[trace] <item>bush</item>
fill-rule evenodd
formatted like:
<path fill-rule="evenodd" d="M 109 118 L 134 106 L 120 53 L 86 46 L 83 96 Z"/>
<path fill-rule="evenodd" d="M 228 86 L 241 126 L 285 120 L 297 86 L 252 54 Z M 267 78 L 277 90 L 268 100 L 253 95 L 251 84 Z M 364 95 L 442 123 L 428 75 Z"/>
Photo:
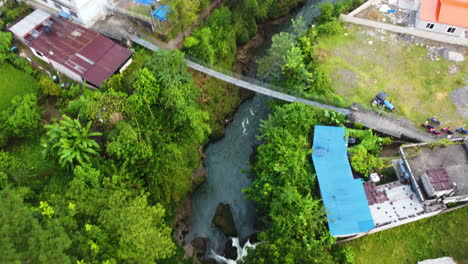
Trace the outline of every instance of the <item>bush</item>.
<path fill-rule="evenodd" d="M 337 20 L 333 20 L 333 21 L 328 22 L 320 25 L 316 27 L 317 30 L 319 35 L 333 35 L 341 32 L 344 30 L 342 22 Z"/>
<path fill-rule="evenodd" d="M 15 7 L 14 6 L 13 8 L 14 4 L 7 4 L 0 9 L 2 9 L 4 13 L 4 17 L 2 20 L 7 24 L 15 21 L 21 17 L 23 17 L 32 11 L 31 10 L 29 6 L 28 6 L 23 2 L 22 2 Z"/>
<path fill-rule="evenodd" d="M 62 89 L 59 84 L 55 83 L 49 76 L 43 75 L 42 75 L 39 80 L 39 83 L 41 87 L 42 91 L 43 94 L 48 95 L 54 96 L 58 96 L 62 94 Z"/>
<path fill-rule="evenodd" d="M 27 94 L 23 96 L 17 96 L 13 98 L 11 107 L 1 113 L 0 120 L 0 125 L 2 128 L 2 135 L 0 141 L 6 142 L 9 137 L 26 138 L 30 138 L 35 135 L 41 126 L 40 123 L 42 116 L 42 110 L 37 104 L 37 97 L 33 94 Z"/>

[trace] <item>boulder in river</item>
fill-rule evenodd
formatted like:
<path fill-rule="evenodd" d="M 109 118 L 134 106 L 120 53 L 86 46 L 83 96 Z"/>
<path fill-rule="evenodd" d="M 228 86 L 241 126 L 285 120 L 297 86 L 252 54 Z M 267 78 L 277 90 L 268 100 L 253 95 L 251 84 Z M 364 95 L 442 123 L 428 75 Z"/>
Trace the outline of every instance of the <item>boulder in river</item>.
<path fill-rule="evenodd" d="M 192 245 L 196 255 L 198 258 L 202 258 L 205 254 L 207 249 L 208 239 L 203 237 L 198 237 L 194 239 L 193 239 L 190 244 Z"/>
<path fill-rule="evenodd" d="M 217 207 L 215 215 L 212 221 L 213 225 L 221 230 L 226 236 L 231 237 L 237 237 L 237 232 L 233 219 L 231 209 L 229 205 L 224 203 L 219 203 Z"/>
<path fill-rule="evenodd" d="M 229 259 L 236 260 L 237 260 L 238 254 L 237 249 L 233 244 L 233 240 L 231 237 L 230 239 L 226 241 L 225 246 L 224 253 L 224 257 Z"/>
<path fill-rule="evenodd" d="M 201 263 L 204 264 L 218 264 L 218 262 L 214 259 L 209 258 L 201 260 Z"/>

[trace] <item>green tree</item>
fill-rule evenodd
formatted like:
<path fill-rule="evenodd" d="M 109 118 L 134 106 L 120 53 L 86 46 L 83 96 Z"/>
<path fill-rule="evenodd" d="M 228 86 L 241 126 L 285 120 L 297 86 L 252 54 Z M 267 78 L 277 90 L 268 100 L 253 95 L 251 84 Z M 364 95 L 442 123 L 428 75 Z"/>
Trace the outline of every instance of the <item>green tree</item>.
<path fill-rule="evenodd" d="M 127 95 L 122 92 L 117 92 L 112 89 L 109 89 L 103 92 L 97 91 L 87 90 L 77 99 L 70 102 L 66 110 L 69 113 L 75 114 L 81 118 L 108 126 L 114 125 L 123 118 L 122 115 L 125 109 Z"/>
<path fill-rule="evenodd" d="M 108 201 L 108 209 L 103 210 L 99 218 L 100 225 L 108 231 L 110 241 L 114 241 L 117 246 L 116 251 L 116 255 L 118 262 L 133 263 L 137 264 L 142 263 L 155 263 L 155 259 L 165 258 L 174 255 L 175 246 L 171 238 L 171 230 L 164 222 L 165 211 L 161 205 L 149 206 L 147 203 L 147 197 L 143 195 L 127 200 L 124 193 L 117 191 L 111 194 Z"/>
<path fill-rule="evenodd" d="M 40 222 L 35 216 L 35 210 L 24 203 L 25 190 L 13 189 L 5 189 L 0 191 L 0 206 L 2 209 L 0 215 L 0 262 L 5 263 L 70 263 L 70 259 L 65 252 L 70 245 L 70 240 L 61 227 L 54 222 L 47 220 L 43 227 Z"/>
<path fill-rule="evenodd" d="M 41 86 L 43 94 L 47 95 L 58 96 L 62 94 L 62 90 L 59 84 L 55 83 L 51 78 L 45 75 L 42 75 L 39 80 L 39 85 Z"/>
<path fill-rule="evenodd" d="M 41 108 L 37 104 L 37 97 L 33 94 L 27 94 L 23 96 L 15 96 L 12 100 L 11 106 L 0 114 L 0 127 L 3 127 L 3 132 L 9 137 L 11 136 L 21 138 L 28 138 L 32 137 L 36 134 L 40 127 L 40 123 L 42 118 L 42 112 Z"/>
<path fill-rule="evenodd" d="M 171 0 L 166 3 L 171 7 L 171 11 L 168 18 L 172 21 L 183 30 L 186 30 L 190 26 L 197 20 L 200 6 L 200 0 Z"/>
<path fill-rule="evenodd" d="M 47 136 L 43 141 L 42 146 L 45 148 L 43 154 L 57 156 L 59 164 L 63 167 L 68 166 L 73 167 L 78 164 L 89 163 L 93 155 L 98 155 L 98 151 L 101 147 L 90 137 L 100 136 L 101 132 L 91 132 L 92 121 L 88 122 L 84 127 L 78 119 L 72 119 L 64 114 L 63 120 L 49 125 L 45 125 L 47 132 Z"/>
<path fill-rule="evenodd" d="M 281 32 L 281 33 L 274 35 L 272 39 L 272 43 L 271 47 L 267 50 L 267 55 L 262 58 L 258 61 L 258 75 L 263 78 L 270 80 L 279 79 L 281 75 L 281 69 L 285 63 L 285 59 L 284 55 L 295 46 L 295 36 L 291 34 L 285 32 Z"/>
<path fill-rule="evenodd" d="M 10 32 L 0 32 L 0 63 L 1 63 L 10 56 L 10 47 L 13 36 Z"/>
<path fill-rule="evenodd" d="M 213 36 L 209 27 L 203 27 L 199 29 L 194 31 L 192 35 L 185 40 L 184 45 L 184 50 L 186 50 L 188 54 L 210 64 L 214 64 L 216 59 L 215 54 L 215 50 L 213 46 Z"/>

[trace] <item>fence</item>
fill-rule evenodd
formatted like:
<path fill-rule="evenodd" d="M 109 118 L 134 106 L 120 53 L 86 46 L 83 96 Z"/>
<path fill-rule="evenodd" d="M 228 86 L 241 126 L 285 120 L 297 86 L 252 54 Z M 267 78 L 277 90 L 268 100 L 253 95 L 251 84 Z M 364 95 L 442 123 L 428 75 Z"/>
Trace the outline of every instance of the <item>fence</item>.
<path fill-rule="evenodd" d="M 114 7 L 107 8 L 110 12 L 117 13 L 124 16 L 131 17 L 135 19 L 138 19 L 148 23 L 152 25 L 153 23 L 152 19 L 150 17 L 139 14 L 125 10 L 125 9 Z"/>

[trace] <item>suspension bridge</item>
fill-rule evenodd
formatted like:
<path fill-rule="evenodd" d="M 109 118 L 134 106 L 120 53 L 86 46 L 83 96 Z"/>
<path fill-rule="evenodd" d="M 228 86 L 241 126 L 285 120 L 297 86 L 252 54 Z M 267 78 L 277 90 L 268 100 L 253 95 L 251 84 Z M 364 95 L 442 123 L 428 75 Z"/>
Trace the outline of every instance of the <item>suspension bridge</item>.
<path fill-rule="evenodd" d="M 347 116 L 348 120 L 354 123 L 360 123 L 366 127 L 382 133 L 407 140 L 422 142 L 427 142 L 439 139 L 439 137 L 421 131 L 414 126 L 411 121 L 401 117 L 385 113 L 378 113 L 365 108 L 357 104 L 353 104 L 352 109 L 341 108 L 317 102 L 278 91 L 277 90 L 287 90 L 276 86 L 276 91 L 267 87 L 272 87 L 271 85 L 254 80 L 245 81 L 246 77 L 240 76 L 230 72 L 226 74 L 216 70 L 211 67 L 207 67 L 188 59 L 185 59 L 188 67 L 213 77 L 254 92 L 289 102 L 300 102 L 309 105 L 335 111 Z M 154 44 L 136 36 L 130 36 L 130 40 L 150 50 L 156 51 L 162 49 Z"/>

